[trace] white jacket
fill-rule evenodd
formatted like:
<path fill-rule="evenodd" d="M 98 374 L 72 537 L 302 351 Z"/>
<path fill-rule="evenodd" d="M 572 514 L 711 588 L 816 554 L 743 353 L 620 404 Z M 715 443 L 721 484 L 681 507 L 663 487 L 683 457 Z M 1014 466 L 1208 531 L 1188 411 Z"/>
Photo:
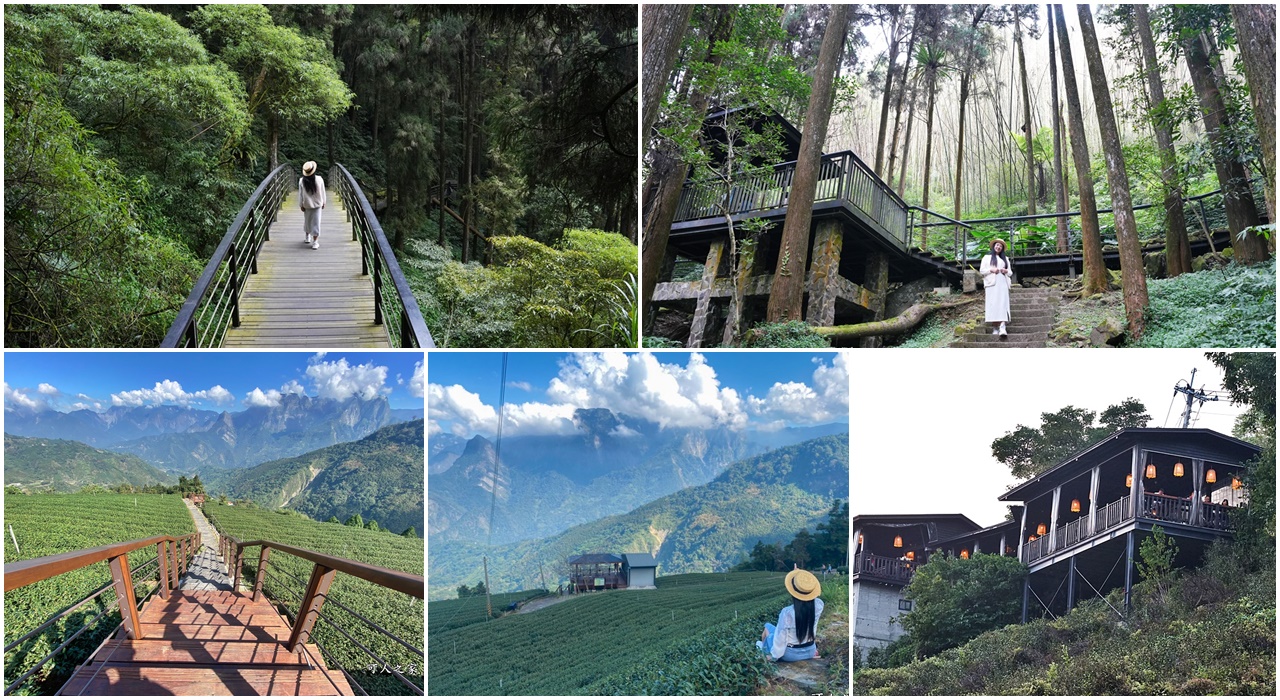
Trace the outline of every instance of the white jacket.
<path fill-rule="evenodd" d="M 979 272 L 984 277 L 984 287 L 989 288 L 998 284 L 1002 284 L 1008 289 L 1011 285 L 1011 274 L 1001 274 L 996 270 L 1003 269 L 1009 269 L 1010 267 L 1007 257 L 1003 260 L 997 257 L 993 254 L 989 253 L 983 257 Z"/>

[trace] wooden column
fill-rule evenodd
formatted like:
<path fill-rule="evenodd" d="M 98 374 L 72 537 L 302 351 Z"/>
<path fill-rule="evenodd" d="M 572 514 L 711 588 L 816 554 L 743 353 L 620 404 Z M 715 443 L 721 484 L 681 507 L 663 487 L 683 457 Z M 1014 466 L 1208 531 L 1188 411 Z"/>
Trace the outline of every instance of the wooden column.
<path fill-rule="evenodd" d="M 1069 612 L 1074 608 L 1075 600 L 1076 566 L 1076 558 L 1073 554 L 1068 561 L 1067 601 L 1067 611 Z"/>
<path fill-rule="evenodd" d="M 260 553 L 258 571 L 252 596 L 253 601 L 258 601 L 263 588 L 267 567 L 270 548 L 264 545 L 262 545 Z"/>
<path fill-rule="evenodd" d="M 1088 517 L 1088 535 L 1091 536 L 1096 532 L 1096 519 L 1098 503 L 1100 482 L 1100 465 L 1096 465 L 1091 471 L 1090 496 L 1090 509 Z"/>
<path fill-rule="evenodd" d="M 114 586 L 115 595 L 126 633 L 129 639 L 137 640 L 141 637 L 141 632 L 131 572 L 129 567 L 127 555 L 122 555 L 109 559 L 109 564 Z"/>
<path fill-rule="evenodd" d="M 1135 446 L 1132 451 L 1133 455 L 1131 471 L 1132 477 L 1132 483 L 1130 489 L 1131 507 L 1131 511 L 1127 516 L 1136 518 L 1141 508 L 1140 498 L 1142 493 L 1142 485 L 1144 474 L 1144 464 L 1146 457 L 1146 451 L 1142 450 Z"/>
<path fill-rule="evenodd" d="M 1202 487 L 1205 469 L 1203 459 L 1191 459 L 1191 465 L 1192 477 L 1194 482 L 1190 508 L 1190 525 L 1200 525 L 1200 515 L 1203 510 L 1202 505 L 1203 496 Z"/>
<path fill-rule="evenodd" d="M 233 586 L 232 591 L 238 593 L 240 589 L 240 584 L 243 567 L 243 546 L 237 545 L 234 549 L 233 560 L 234 564 L 233 579 Z"/>
<path fill-rule="evenodd" d="M 157 544 L 158 583 L 159 585 L 159 595 L 161 599 L 168 599 L 170 590 L 169 577 L 169 568 L 167 558 L 168 542 L 162 541 Z"/>
<path fill-rule="evenodd" d="M 1027 523 L 1030 501 L 1024 501 L 1023 506 L 1023 512 L 1021 522 L 1021 527 L 1017 541 L 1017 554 L 1019 561 L 1025 562 L 1024 553 L 1024 548 L 1027 536 Z"/>
<path fill-rule="evenodd" d="M 1048 529 L 1048 535 L 1050 539 L 1049 552 L 1056 551 L 1056 534 L 1061 492 L 1061 486 L 1059 485 L 1053 489 L 1052 503 Z"/>
<path fill-rule="evenodd" d="M 878 251 L 874 250 L 869 252 L 866 265 L 865 282 L 864 287 L 868 293 L 865 306 L 873 312 L 873 320 L 884 320 L 889 280 L 889 265 L 888 256 Z M 881 338 L 877 337 L 863 338 L 859 347 L 881 347 L 883 343 Z"/>
<path fill-rule="evenodd" d="M 836 304 L 839 285 L 839 266 L 843 242 L 843 230 L 839 219 L 825 219 L 817 222 L 811 260 L 808 290 L 808 304 L 806 314 L 806 323 L 816 326 L 834 326 Z"/>
<path fill-rule="evenodd" d="M 1133 581 L 1135 533 L 1132 529 L 1126 535 L 1126 563 L 1125 578 L 1124 601 L 1124 611 L 1127 616 L 1131 612 L 1131 597 Z"/>
<path fill-rule="evenodd" d="M 291 632 L 287 648 L 291 652 L 296 650 L 297 645 L 307 642 L 327 596 L 327 592 L 336 573 L 335 570 L 316 563 L 314 568 L 305 594 L 300 604 L 299 614 Z"/>
<path fill-rule="evenodd" d="M 1022 602 L 1021 621 L 1023 625 L 1028 622 L 1028 608 L 1030 588 L 1029 575 L 1024 577 Z M 1021 550 L 1021 545 L 1018 549 Z"/>
<path fill-rule="evenodd" d="M 177 557 L 177 541 L 167 543 L 166 547 L 169 566 L 168 570 L 171 578 L 173 590 L 178 590 L 180 583 L 180 577 L 178 572 Z"/>
<path fill-rule="evenodd" d="M 686 347 L 693 348 L 702 347 L 708 324 L 710 314 L 713 310 L 712 296 L 715 280 L 722 261 L 725 241 L 712 241 L 710 245 L 701 282 L 698 289 L 695 311 Z"/>

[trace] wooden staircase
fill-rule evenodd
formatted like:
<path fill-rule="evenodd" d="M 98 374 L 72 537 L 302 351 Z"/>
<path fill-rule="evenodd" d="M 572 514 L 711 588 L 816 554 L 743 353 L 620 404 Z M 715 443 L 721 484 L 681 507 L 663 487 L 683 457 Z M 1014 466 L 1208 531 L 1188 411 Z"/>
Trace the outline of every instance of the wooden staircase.
<path fill-rule="evenodd" d="M 1046 347 L 1049 333 L 1056 321 L 1057 308 L 1061 299 L 1061 291 L 1050 288 L 1029 288 L 1014 286 L 1010 291 L 1010 310 L 1011 320 L 1006 326 L 1008 335 L 1004 338 L 992 334 L 990 326 L 984 323 L 976 330 L 951 343 L 951 347 L 970 348 L 1015 348 Z"/>

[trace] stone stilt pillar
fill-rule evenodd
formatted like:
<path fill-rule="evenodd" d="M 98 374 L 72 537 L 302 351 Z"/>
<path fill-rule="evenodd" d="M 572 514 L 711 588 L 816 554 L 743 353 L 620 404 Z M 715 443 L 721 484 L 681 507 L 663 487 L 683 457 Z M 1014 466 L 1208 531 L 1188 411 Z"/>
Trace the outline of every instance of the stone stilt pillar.
<path fill-rule="evenodd" d="M 873 320 L 883 320 L 888 289 L 889 267 L 888 257 L 880 251 L 873 250 L 868 253 L 864 286 L 869 294 L 867 307 L 873 312 Z M 860 347 L 880 347 L 884 344 L 880 337 L 869 337 L 861 340 Z"/>
<path fill-rule="evenodd" d="M 710 245 L 702 279 L 698 289 L 695 311 L 686 347 L 693 348 L 702 347 L 708 324 L 709 316 L 713 309 L 711 297 L 716 277 L 721 265 L 726 241 L 712 241 Z"/>
<path fill-rule="evenodd" d="M 811 258 L 806 321 L 812 326 L 830 326 L 834 323 L 839 274 L 839 266 L 843 240 L 843 231 L 840 222 L 834 219 L 826 219 L 818 222 Z"/>

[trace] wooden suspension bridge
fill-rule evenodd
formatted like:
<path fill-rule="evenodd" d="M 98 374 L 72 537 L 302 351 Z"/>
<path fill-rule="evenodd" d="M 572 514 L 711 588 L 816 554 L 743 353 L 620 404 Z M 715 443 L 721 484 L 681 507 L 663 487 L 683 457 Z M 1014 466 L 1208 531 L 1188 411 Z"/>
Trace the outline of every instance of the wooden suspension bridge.
<path fill-rule="evenodd" d="M 6 564 L 3 583 L 6 592 L 105 561 L 113 578 L 109 584 L 5 646 L 7 652 L 38 635 L 109 588 L 122 621 L 58 691 L 59 695 L 252 695 L 325 696 L 366 694 L 346 670 L 331 667 L 311 634 L 327 601 L 329 588 L 338 572 L 423 600 L 426 594 L 423 577 L 269 541 L 242 542 L 216 532 L 199 510 L 188 504 L 199 531 L 179 537 L 161 536 Z M 268 599 L 263 588 L 271 552 L 289 554 L 314 564 L 310 580 L 290 622 L 277 608 L 286 605 Z M 6 695 L 22 685 L 98 618 L 93 619 L 6 688 Z M 246 548 L 259 548 L 258 574 L 251 590 L 242 590 L 241 580 Z M 378 666 L 395 676 L 414 694 L 423 695 L 423 688 L 357 640 Z M 141 604 L 136 597 L 135 578 L 155 564 L 156 586 Z M 423 650 L 364 619 L 375 630 L 422 656 Z M 131 569 L 129 556 L 145 556 L 153 546 L 157 558 Z"/>
<path fill-rule="evenodd" d="M 163 341 L 162 347 L 300 347 L 435 347 L 432 338 L 393 251 L 362 189 L 344 166 L 337 164 L 329 171 L 327 205 L 321 216 L 321 236 L 318 250 L 303 241 L 302 213 L 297 203 L 297 180 L 291 165 L 282 165 L 263 180 L 229 227 Z"/>

